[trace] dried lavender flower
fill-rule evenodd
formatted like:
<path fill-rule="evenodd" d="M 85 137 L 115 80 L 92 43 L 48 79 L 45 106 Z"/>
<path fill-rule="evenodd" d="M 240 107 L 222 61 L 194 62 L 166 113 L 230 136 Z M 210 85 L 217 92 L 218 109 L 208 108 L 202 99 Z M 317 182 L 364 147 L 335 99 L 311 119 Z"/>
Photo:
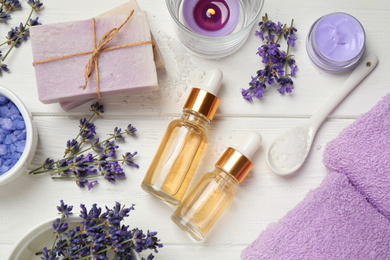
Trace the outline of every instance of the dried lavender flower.
<path fill-rule="evenodd" d="M 127 126 L 126 133 L 129 135 L 135 135 L 135 132 L 138 130 L 130 124 Z"/>
<path fill-rule="evenodd" d="M 289 28 L 288 26 L 279 22 L 277 24 L 268 19 L 268 15 L 266 13 L 259 24 L 260 30 L 255 32 L 256 37 L 257 36 L 266 43 L 259 47 L 257 53 L 262 59 L 262 63 L 265 64 L 265 68 L 256 72 L 256 76 L 251 76 L 248 89 L 242 89 L 241 93 L 244 99 L 251 101 L 255 98 L 261 98 L 267 86 L 275 83 L 276 82 L 279 86 L 278 90 L 280 94 L 291 93 L 294 88 L 292 77 L 296 76 L 297 66 L 295 60 L 289 52 L 291 48 L 295 47 L 295 43 L 297 39 L 296 33 L 297 29 L 293 25 L 293 19 Z M 287 42 L 287 52 L 280 50 L 281 46 L 279 42 L 282 36 Z"/>
<path fill-rule="evenodd" d="M 0 23 L 6 23 L 11 17 L 10 13 L 15 10 L 21 8 L 21 6 L 18 0 L 0 0 Z"/>
<path fill-rule="evenodd" d="M 1 11 L 11 11 L 16 10 L 21 8 L 21 5 L 19 1 L 17 0 L 0 0 L 1 5 L 2 3 Z"/>
<path fill-rule="evenodd" d="M 66 216 L 64 217 L 69 217 L 72 213 L 73 206 L 69 206 L 63 202 L 63 200 L 60 201 L 60 206 L 57 206 L 57 210 L 62 214 Z"/>
<path fill-rule="evenodd" d="M 139 165 L 133 162 L 132 159 L 137 153 L 138 152 L 135 152 L 132 154 L 128 152 L 124 155 L 123 156 L 123 160 L 122 164 L 124 164 L 124 163 L 128 165 L 128 166 L 132 166 L 136 168 L 139 168 Z"/>
<path fill-rule="evenodd" d="M 22 43 L 28 39 L 30 27 L 40 25 L 42 24 L 38 21 L 39 17 L 32 18 L 33 13 L 38 11 L 42 8 L 43 4 L 38 0 L 28 0 L 27 3 L 31 6 L 31 10 L 27 19 L 25 23 L 20 22 L 19 26 L 14 27 L 7 33 L 6 37 L 6 41 L 0 44 L 0 47 L 5 46 L 10 46 L 4 56 L 0 61 L 0 76 L 2 76 L 2 71 L 6 71 L 9 72 L 7 65 L 3 63 L 11 51 L 15 47 L 19 47 Z M 13 11 L 21 8 L 21 3 L 17 0 L 0 0 L 0 23 L 6 23 L 11 17 L 10 13 Z M 0 52 L 0 58 L 1 56 L 1 50 Z"/>
<path fill-rule="evenodd" d="M 134 205 L 128 208 L 117 202 L 111 210 L 106 206 L 104 211 L 94 203 L 89 211 L 84 204 L 80 204 L 80 224 L 71 230 L 64 220 L 72 213 L 73 206 L 66 206 L 62 200 L 57 208 L 61 216 L 54 221 L 53 228 L 55 236 L 52 248 L 45 247 L 41 252 L 37 252 L 36 255 L 42 255 L 41 259 L 45 260 L 60 259 L 61 256 L 65 259 L 108 259 L 109 250 L 115 253 L 115 259 L 135 259 L 132 251 L 140 253 L 150 250 L 158 254 L 158 249 L 163 247 L 157 236 L 157 232 L 151 232 L 148 230 L 146 234 L 140 229 L 136 228 L 131 229 L 130 226 L 122 224 L 125 218 L 128 217 L 130 212 L 134 210 Z M 146 259 L 153 259 L 154 255 L 151 252 Z"/>
<path fill-rule="evenodd" d="M 10 15 L 6 13 L 0 13 L 0 22 L 2 23 L 6 23 L 7 21 L 7 20 L 11 18 L 11 15 Z"/>
<path fill-rule="evenodd" d="M 2 71 L 7 72 L 9 72 L 9 70 L 6 64 L 2 63 L 2 58 L 1 60 L 2 54 L 1 49 L 0 51 L 0 76 L 2 76 Z"/>
<path fill-rule="evenodd" d="M 30 25 L 31 26 L 43 25 L 38 21 L 39 19 L 39 17 L 34 18 L 36 19 L 32 19 L 28 20 L 31 22 L 29 23 Z"/>
<path fill-rule="evenodd" d="M 103 105 L 100 105 L 99 102 L 97 102 L 91 105 L 91 110 L 89 110 L 94 112 L 94 115 L 95 113 L 98 117 L 100 114 L 100 113 L 104 113 Z"/>
<path fill-rule="evenodd" d="M 27 2 L 32 8 L 35 12 L 38 12 L 42 7 L 43 5 L 44 4 L 39 1 L 41 0 L 28 0 Z"/>
<path fill-rule="evenodd" d="M 52 179 L 67 179 L 74 180 L 77 186 L 82 188 L 87 187 L 90 191 L 98 182 L 95 178 L 102 176 L 106 180 L 113 183 L 118 179 L 124 179 L 126 176 L 121 165 L 118 163 L 121 161 L 128 166 L 138 168 L 140 166 L 132 161 L 137 152 L 132 153 L 128 152 L 122 155 L 122 159 L 116 159 L 116 152 L 119 147 L 116 142 L 125 140 L 124 135 L 134 136 L 136 129 L 129 124 L 126 130 L 122 132 L 121 128 L 115 127 L 114 132 L 111 136 L 101 142 L 97 136 L 95 124 L 91 123 L 92 119 L 99 114 L 104 113 L 103 106 L 98 103 L 91 104 L 92 115 L 88 120 L 85 118 L 80 120 L 79 126 L 80 130 L 77 136 L 73 139 L 67 141 L 64 158 L 55 161 L 49 158 L 46 159 L 42 166 L 31 171 L 30 174 L 50 173 Z M 82 150 L 82 148 L 86 143 L 90 143 L 89 147 Z M 94 155 L 89 151 L 93 151 L 97 154 Z"/>

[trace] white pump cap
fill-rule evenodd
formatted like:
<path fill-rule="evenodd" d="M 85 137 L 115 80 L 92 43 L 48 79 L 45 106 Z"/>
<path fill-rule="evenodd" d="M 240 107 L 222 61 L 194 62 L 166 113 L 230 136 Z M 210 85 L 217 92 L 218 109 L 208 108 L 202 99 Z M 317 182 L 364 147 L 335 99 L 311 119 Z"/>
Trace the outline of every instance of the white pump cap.
<path fill-rule="evenodd" d="M 214 68 L 216 69 L 212 69 L 207 73 L 207 77 L 203 85 L 202 89 L 214 95 L 215 96 L 217 96 L 218 90 L 221 84 L 223 78 L 223 74 L 221 70 Z"/>
<path fill-rule="evenodd" d="M 246 137 L 239 146 L 236 150 L 237 150 L 245 156 L 250 160 L 255 152 L 257 151 L 260 146 L 262 142 L 262 136 L 257 132 L 251 132 L 251 133 L 246 136 Z"/>

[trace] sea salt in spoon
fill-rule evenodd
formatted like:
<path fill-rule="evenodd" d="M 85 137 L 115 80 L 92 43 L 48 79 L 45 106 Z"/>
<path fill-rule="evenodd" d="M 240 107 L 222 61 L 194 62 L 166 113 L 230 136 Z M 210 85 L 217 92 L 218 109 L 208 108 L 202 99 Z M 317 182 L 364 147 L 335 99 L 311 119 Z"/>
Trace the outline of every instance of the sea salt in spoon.
<path fill-rule="evenodd" d="M 271 170 L 277 174 L 282 175 L 287 175 L 292 173 L 299 169 L 304 162 L 309 152 L 316 133 L 322 123 L 330 113 L 377 65 L 378 59 L 376 55 L 371 54 L 361 61 L 342 86 L 333 96 L 329 98 L 327 102 L 314 114 L 306 122 L 283 133 L 274 140 L 268 148 L 266 152 L 266 161 Z"/>

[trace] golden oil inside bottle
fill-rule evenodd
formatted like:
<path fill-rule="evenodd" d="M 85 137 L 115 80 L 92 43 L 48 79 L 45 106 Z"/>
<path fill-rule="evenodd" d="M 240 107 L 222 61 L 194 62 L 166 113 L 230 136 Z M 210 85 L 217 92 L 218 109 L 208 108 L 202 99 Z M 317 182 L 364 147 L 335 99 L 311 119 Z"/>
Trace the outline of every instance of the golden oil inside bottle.
<path fill-rule="evenodd" d="M 186 197 L 173 214 L 171 218 L 177 225 L 198 241 L 202 240 L 234 197 L 235 189 L 235 185 L 239 183 L 233 176 L 217 168 L 212 172 L 204 175 L 192 190 Z"/>
<path fill-rule="evenodd" d="M 202 155 L 207 142 L 207 133 L 205 129 L 210 120 L 197 112 L 185 109 L 182 118 L 172 121 L 169 125 L 153 160 L 150 166 L 141 186 L 144 190 L 161 199 L 172 204 L 177 205 L 181 202 L 191 180 L 196 167 Z"/>
<path fill-rule="evenodd" d="M 242 182 L 253 167 L 253 163 L 249 160 L 261 144 L 261 136 L 258 132 L 253 132 L 245 138 L 244 142 L 236 149 L 229 146 L 216 163 L 214 171 L 204 175 L 190 192 L 172 215 L 171 219 L 182 229 L 198 241 L 202 240 L 234 197 L 235 189 L 238 184 Z"/>

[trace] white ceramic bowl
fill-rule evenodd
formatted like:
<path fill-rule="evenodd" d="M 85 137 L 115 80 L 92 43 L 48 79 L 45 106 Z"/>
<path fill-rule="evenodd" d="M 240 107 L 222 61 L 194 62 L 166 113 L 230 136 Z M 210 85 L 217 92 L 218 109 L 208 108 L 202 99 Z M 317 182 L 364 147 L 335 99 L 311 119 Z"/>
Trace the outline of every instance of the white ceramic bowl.
<path fill-rule="evenodd" d="M 36 253 L 41 251 L 44 247 L 51 247 L 52 244 L 55 237 L 54 236 L 52 224 L 59 216 L 44 221 L 30 229 L 23 237 L 16 242 L 11 253 L 9 257 L 10 260 L 36 260 L 41 259 L 41 255 L 35 255 Z M 74 228 L 82 222 L 81 218 L 77 216 L 71 216 L 68 218 L 66 218 L 66 222 L 69 224 L 69 228 Z M 136 260 L 140 260 L 141 258 L 139 254 L 135 252 L 132 252 Z"/>
<path fill-rule="evenodd" d="M 41 256 L 36 256 L 35 253 L 41 251 L 45 247 L 51 247 L 54 239 L 53 229 L 52 225 L 56 218 L 49 219 L 35 226 L 26 233 L 14 246 L 9 259 L 16 260 L 30 260 L 41 259 Z M 80 222 L 80 218 L 74 217 L 70 217 L 66 220 L 71 228 L 73 223 Z"/>
<path fill-rule="evenodd" d="M 23 152 L 21 156 L 15 165 L 5 173 L 0 176 L 0 186 L 8 183 L 20 175 L 24 172 L 26 172 L 27 168 L 30 164 L 35 154 L 37 146 L 38 140 L 38 135 L 36 126 L 30 113 L 24 104 L 17 95 L 8 89 L 0 85 L 0 94 L 6 97 L 16 105 L 20 112 L 25 122 L 26 132 L 26 144 Z"/>

